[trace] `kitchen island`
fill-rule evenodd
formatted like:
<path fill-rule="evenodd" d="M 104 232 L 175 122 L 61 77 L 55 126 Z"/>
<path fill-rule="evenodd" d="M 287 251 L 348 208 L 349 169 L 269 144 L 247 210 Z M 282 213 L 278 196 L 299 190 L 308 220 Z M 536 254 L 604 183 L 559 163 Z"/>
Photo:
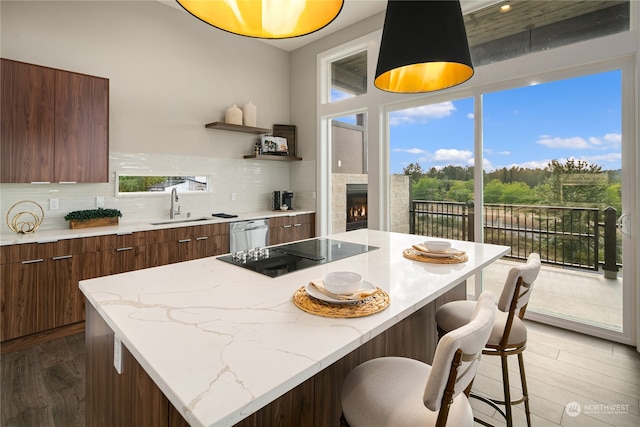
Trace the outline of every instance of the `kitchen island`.
<path fill-rule="evenodd" d="M 256 426 L 260 425 L 323 426 L 339 425 L 339 388 L 348 371 L 363 360 L 384 355 L 403 355 L 430 362 L 435 346 L 434 314 L 436 306 L 449 300 L 466 298 L 465 280 L 506 253 L 509 247 L 454 241 L 454 247 L 467 253 L 468 261 L 456 264 L 432 264 L 406 259 L 402 251 L 425 237 L 369 230 L 359 230 L 328 236 L 332 239 L 378 247 L 369 252 L 274 278 L 255 273 L 212 257 L 84 281 L 79 284 L 87 299 L 87 425 L 129 425 Z M 321 317 L 304 312 L 294 305 L 291 298 L 298 288 L 330 271 L 354 271 L 389 294 L 391 303 L 385 310 L 369 316 L 349 319 Z M 121 374 L 114 368 L 114 345 L 118 356 Z"/>

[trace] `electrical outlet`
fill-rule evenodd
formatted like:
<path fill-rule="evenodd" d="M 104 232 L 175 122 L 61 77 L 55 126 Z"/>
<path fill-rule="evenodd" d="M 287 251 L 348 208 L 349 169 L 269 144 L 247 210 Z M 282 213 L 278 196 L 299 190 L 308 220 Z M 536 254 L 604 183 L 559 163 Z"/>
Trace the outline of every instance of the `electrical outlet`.
<path fill-rule="evenodd" d="M 59 208 L 59 199 L 55 198 L 51 198 L 53 199 L 49 199 L 49 210 L 58 210 Z"/>
<path fill-rule="evenodd" d="M 118 374 L 122 374 L 122 348 L 121 341 L 114 333 L 114 367 L 118 373 Z"/>
<path fill-rule="evenodd" d="M 100 196 L 97 196 L 96 199 L 96 206 L 97 208 L 104 207 L 104 197 Z"/>
<path fill-rule="evenodd" d="M 236 199 L 236 194 L 237 193 L 234 192 L 230 193 L 230 197 L 232 201 L 235 201 Z"/>

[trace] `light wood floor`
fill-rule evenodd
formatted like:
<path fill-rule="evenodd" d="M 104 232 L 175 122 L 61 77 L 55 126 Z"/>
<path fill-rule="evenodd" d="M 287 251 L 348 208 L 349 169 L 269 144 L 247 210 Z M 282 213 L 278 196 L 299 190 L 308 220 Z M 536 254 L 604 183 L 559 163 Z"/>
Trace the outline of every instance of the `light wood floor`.
<path fill-rule="evenodd" d="M 640 426 L 639 406 L 640 392 L 640 356 L 634 348 L 532 322 L 527 322 L 529 334 L 528 347 L 524 354 L 532 411 L 533 427 L 562 426 L 573 427 Z M 25 426 L 31 427 L 50 426 L 71 427 L 84 425 L 84 335 L 76 335 L 1 356 L 1 375 L 0 425 L 4 427 Z M 474 385 L 474 391 L 500 397 L 502 390 L 498 357 L 484 357 Z M 504 425 L 495 413 L 476 401 L 472 401 L 475 413 L 497 425 Z M 510 374 L 515 394 L 519 392 L 517 366 L 512 364 Z M 523 410 L 515 409 L 516 426 L 525 426 Z M 565 410 L 566 405 L 575 402 L 571 407 L 580 409 L 578 416 L 570 416 Z"/>

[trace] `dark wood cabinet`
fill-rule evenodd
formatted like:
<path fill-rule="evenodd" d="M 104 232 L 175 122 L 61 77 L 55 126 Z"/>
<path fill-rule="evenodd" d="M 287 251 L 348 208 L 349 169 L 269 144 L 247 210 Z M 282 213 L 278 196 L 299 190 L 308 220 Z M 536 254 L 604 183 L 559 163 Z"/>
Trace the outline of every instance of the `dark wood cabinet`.
<path fill-rule="evenodd" d="M 50 261 L 46 254 L 47 245 L 29 244 L 22 247 L 13 247 L 9 248 L 16 254 L 9 254 L 5 257 L 7 250 L 3 250 L 3 262 L 1 266 L 0 314 L 2 328 L 0 336 L 3 341 L 45 330 L 53 323 L 53 288 L 49 286 L 47 280 Z M 9 260 L 18 258 L 17 262 L 4 263 L 4 260 Z"/>
<path fill-rule="evenodd" d="M 229 252 L 229 223 L 219 223 L 175 228 L 151 231 L 148 240 L 149 262 L 150 266 L 157 266 L 223 254 Z"/>
<path fill-rule="evenodd" d="M 0 152 L 1 162 L 0 181 L 4 183 L 54 182 L 108 182 L 109 80 L 102 78 L 14 61 L 2 58 L 1 63 L 1 137 Z"/>
<path fill-rule="evenodd" d="M 229 253 L 229 223 L 218 223 L 156 230 L 124 233 L 63 240 L 44 243 L 34 243 L 0 246 L 0 324 L 1 328 L 0 341 L 4 342 L 74 325 L 85 320 L 85 298 L 79 288 L 79 281 L 183 261 Z"/>
<path fill-rule="evenodd" d="M 55 242 L 2 246 L 1 301 L 2 341 L 25 336 L 84 321 L 85 299 L 77 285 L 80 280 L 95 277 L 95 252 L 86 252 L 88 239 L 71 239 Z"/>
<path fill-rule="evenodd" d="M 70 181 L 87 183 L 108 182 L 109 178 L 108 174 L 109 80 L 102 78 L 57 70 L 55 84 L 55 169 L 54 182 L 61 182 Z"/>
<path fill-rule="evenodd" d="M 315 214 L 300 214 L 298 215 L 274 217 L 270 219 L 270 244 L 273 245 L 314 237 L 315 233 Z"/>
<path fill-rule="evenodd" d="M 4 183 L 53 181 L 54 177 L 54 101 L 55 70 L 29 64 L 1 59 L 1 113 L 1 147 L 0 156 L 1 162 L 0 181 Z"/>
<path fill-rule="evenodd" d="M 97 277 L 127 272 L 149 267 L 147 256 L 146 237 L 146 232 L 133 232 L 96 237 L 96 249 Z"/>

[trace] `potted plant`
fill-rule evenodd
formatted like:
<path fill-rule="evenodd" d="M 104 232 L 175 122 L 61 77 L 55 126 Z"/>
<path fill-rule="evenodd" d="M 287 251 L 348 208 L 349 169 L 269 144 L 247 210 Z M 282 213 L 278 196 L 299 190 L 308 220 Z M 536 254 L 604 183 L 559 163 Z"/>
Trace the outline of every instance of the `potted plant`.
<path fill-rule="evenodd" d="M 110 209 L 98 208 L 96 209 L 73 211 L 67 214 L 64 219 L 69 221 L 69 228 L 72 229 L 93 227 L 119 225 L 119 217 L 122 217 L 122 213 L 116 209 Z"/>

